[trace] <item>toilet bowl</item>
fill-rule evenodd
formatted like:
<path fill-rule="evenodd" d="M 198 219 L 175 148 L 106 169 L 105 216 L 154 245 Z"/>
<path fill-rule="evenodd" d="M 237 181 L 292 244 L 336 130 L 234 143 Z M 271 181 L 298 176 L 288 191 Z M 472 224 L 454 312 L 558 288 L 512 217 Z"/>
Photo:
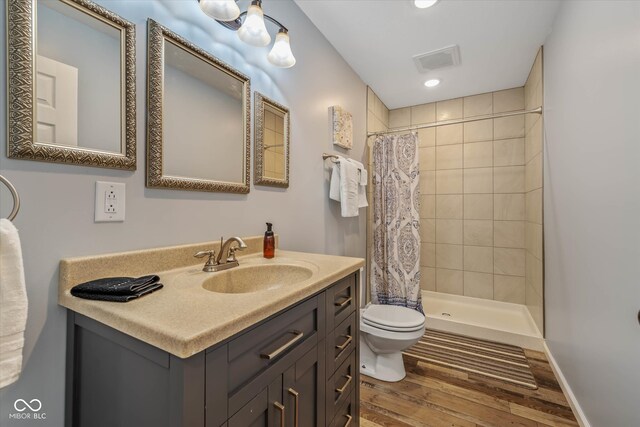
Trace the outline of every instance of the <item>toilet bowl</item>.
<path fill-rule="evenodd" d="M 402 355 L 402 351 L 417 343 L 424 334 L 425 326 L 425 316 L 415 310 L 398 306 L 370 304 L 360 310 L 360 373 L 383 381 L 394 382 L 402 380 L 406 375 Z"/>

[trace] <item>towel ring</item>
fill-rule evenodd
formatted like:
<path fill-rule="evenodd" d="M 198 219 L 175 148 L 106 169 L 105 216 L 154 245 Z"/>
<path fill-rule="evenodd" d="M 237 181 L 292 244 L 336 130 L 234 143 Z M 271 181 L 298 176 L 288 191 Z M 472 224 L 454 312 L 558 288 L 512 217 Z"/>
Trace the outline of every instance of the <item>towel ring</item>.
<path fill-rule="evenodd" d="M 5 176 L 0 175 L 0 181 L 5 184 L 6 187 L 10 190 L 13 200 L 13 208 L 9 215 L 8 215 L 7 219 L 11 221 L 16 217 L 19 211 L 20 207 L 20 198 L 18 193 L 16 189 L 11 182 L 4 177 Z"/>

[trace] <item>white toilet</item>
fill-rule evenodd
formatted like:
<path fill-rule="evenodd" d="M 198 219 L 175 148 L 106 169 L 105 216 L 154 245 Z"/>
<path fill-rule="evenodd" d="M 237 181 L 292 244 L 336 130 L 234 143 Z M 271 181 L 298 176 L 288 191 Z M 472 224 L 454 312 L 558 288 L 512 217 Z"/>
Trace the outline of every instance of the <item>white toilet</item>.
<path fill-rule="evenodd" d="M 406 375 L 403 362 L 402 351 L 417 343 L 423 335 L 425 330 L 425 316 L 415 310 L 398 306 L 370 304 L 360 310 L 360 373 L 384 381 L 394 382 L 402 380 Z"/>

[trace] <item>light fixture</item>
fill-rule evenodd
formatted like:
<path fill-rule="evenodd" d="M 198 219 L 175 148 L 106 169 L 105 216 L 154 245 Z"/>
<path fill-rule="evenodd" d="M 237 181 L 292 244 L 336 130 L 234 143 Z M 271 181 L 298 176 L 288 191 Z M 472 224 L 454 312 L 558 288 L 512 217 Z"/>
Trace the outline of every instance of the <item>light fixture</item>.
<path fill-rule="evenodd" d="M 435 5 L 439 0 L 415 0 L 414 3 L 417 8 L 421 8 L 422 9 L 431 7 Z"/>
<path fill-rule="evenodd" d="M 438 79 L 428 79 L 424 84 L 427 88 L 431 88 L 435 87 L 439 85 L 441 81 Z"/>
<path fill-rule="evenodd" d="M 262 12 L 262 0 L 253 0 L 247 11 L 238 14 L 235 18 L 229 19 L 222 19 L 218 17 L 223 15 L 222 13 L 218 14 L 213 12 L 213 9 L 229 11 L 237 7 L 237 0 L 198 0 L 201 8 L 206 14 L 214 18 L 220 24 L 229 29 L 237 32 L 239 38 L 244 42 L 253 46 L 261 47 L 266 46 L 271 42 L 271 37 L 266 29 L 265 20 L 271 22 L 276 25 L 279 29 L 273 46 L 267 57 L 270 63 L 278 67 L 285 68 L 292 67 L 297 62 L 291 50 L 288 29 L 278 21 Z M 233 16 L 230 12 L 225 15 L 225 17 Z"/>
<path fill-rule="evenodd" d="M 199 0 L 199 5 L 202 11 L 212 18 L 223 21 L 232 21 L 238 18 L 240 14 L 240 9 L 234 0 Z"/>

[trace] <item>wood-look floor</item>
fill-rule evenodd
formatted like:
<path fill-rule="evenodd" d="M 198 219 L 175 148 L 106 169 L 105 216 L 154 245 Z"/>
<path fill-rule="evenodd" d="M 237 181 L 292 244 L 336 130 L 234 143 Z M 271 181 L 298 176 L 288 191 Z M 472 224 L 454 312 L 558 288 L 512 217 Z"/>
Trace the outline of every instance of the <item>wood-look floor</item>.
<path fill-rule="evenodd" d="M 531 390 L 481 376 L 447 368 L 421 361 L 405 356 L 407 378 L 397 383 L 387 383 L 362 375 L 360 388 L 361 427 L 402 426 L 458 426 L 465 427 L 488 426 L 579 426 L 544 354 L 539 352 L 525 350 L 539 389 Z"/>

